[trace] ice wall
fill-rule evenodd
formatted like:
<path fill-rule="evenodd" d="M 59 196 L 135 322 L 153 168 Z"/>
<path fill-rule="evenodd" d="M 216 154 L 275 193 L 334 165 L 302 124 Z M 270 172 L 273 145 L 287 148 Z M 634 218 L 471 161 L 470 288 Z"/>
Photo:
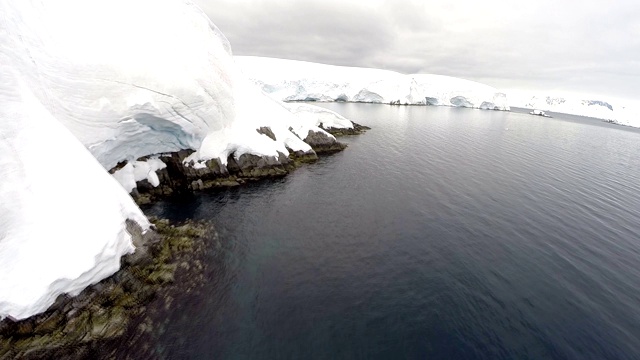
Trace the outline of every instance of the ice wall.
<path fill-rule="evenodd" d="M 247 56 L 235 56 L 236 63 L 240 65 L 244 73 L 267 93 L 278 99 L 285 101 L 344 101 L 393 104 L 436 105 L 502 110 L 509 110 L 506 95 L 491 87 L 477 82 L 446 76 L 426 74 L 406 75 L 386 70 L 328 65 L 301 61 Z"/>

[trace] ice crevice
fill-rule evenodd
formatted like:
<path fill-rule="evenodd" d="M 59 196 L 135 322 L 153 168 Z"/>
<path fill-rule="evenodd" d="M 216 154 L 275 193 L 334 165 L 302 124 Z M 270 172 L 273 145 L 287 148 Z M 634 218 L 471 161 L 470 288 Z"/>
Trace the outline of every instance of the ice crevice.
<path fill-rule="evenodd" d="M 118 83 L 116 84 L 126 85 L 145 90 L 164 96 L 172 98 L 177 100 L 184 105 L 184 106 L 188 108 L 189 106 L 188 104 L 178 97 L 173 95 L 161 92 L 157 90 L 152 89 L 148 87 L 143 86 L 132 83 L 125 82 L 113 79 L 96 78 L 94 79 L 107 82 Z"/>

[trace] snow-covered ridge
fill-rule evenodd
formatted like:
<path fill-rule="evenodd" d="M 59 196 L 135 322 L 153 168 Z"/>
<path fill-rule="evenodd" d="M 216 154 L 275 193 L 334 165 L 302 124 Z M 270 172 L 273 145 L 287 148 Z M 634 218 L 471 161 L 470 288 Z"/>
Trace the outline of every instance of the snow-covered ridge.
<path fill-rule="evenodd" d="M 244 73 L 267 93 L 276 98 L 285 101 L 340 101 L 397 104 L 438 105 L 486 109 L 509 110 L 506 95 L 487 85 L 467 80 L 446 76 L 426 74 L 407 75 L 386 70 L 328 65 L 302 61 L 246 56 L 234 56 L 236 63 L 240 65 Z"/>
<path fill-rule="evenodd" d="M 587 99 L 583 99 L 576 96 L 546 96 L 526 94 L 510 94 L 509 96 L 512 106 L 569 114 L 597 118 L 612 121 L 624 125 L 640 127 L 640 109 L 635 107 L 610 101 Z"/>

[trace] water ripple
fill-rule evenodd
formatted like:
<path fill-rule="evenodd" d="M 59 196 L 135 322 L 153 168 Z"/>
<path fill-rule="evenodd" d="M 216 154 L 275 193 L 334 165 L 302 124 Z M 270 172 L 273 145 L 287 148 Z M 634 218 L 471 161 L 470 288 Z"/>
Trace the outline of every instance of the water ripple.
<path fill-rule="evenodd" d="M 223 277 L 212 282 L 207 311 L 188 313 L 210 326 L 196 330 L 183 314 L 171 319 L 167 341 L 176 336 L 188 338 L 189 348 L 174 352 L 198 358 L 332 358 L 537 359 L 640 359 L 640 156 L 640 132 L 604 126 L 590 119 L 543 119 L 525 114 L 428 107 L 398 107 L 357 104 L 322 104 L 374 129 L 365 135 L 348 140 L 351 146 L 344 152 L 298 170 L 282 182 L 203 196 L 196 205 L 158 204 L 151 211 L 169 217 L 192 216 L 213 219 L 222 229 L 221 237 L 234 243 L 222 249 Z"/>

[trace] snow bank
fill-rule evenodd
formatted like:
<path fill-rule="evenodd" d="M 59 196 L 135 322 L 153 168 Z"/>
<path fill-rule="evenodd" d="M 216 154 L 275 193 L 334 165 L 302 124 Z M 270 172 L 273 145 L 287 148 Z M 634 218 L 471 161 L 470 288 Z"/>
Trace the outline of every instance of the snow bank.
<path fill-rule="evenodd" d="M 407 75 L 385 70 L 328 65 L 299 61 L 270 58 L 243 56 L 236 56 L 234 61 L 242 67 L 243 72 L 267 93 L 278 99 L 285 101 L 344 101 L 395 104 L 444 105 L 488 109 L 509 110 L 506 95 L 489 86 L 471 81 L 445 76 L 425 74 Z"/>
<path fill-rule="evenodd" d="M 0 319 L 9 316 L 16 319 L 22 319 L 46 310 L 61 293 L 77 294 L 86 287 L 112 274 L 119 269 L 121 256 L 134 250 L 130 236 L 125 229 L 125 219 L 133 219 L 146 230 L 150 224 L 129 196 L 74 136 L 62 126 L 21 81 L 20 74 L 16 74 L 12 68 L 0 62 L 0 134 L 0 226 Z"/>
<path fill-rule="evenodd" d="M 289 150 L 307 152 L 312 151 L 311 146 L 302 141 L 307 135 L 310 130 L 317 132 L 325 132 L 314 125 L 301 120 L 286 108 L 282 102 L 274 100 L 264 94 L 249 81 L 238 78 L 235 84 L 236 120 L 232 125 L 222 130 L 211 132 L 204 140 L 201 147 L 184 161 L 188 163 L 200 164 L 206 160 L 218 158 L 221 163 L 226 165 L 228 156 L 232 154 L 237 160 L 243 154 L 278 157 L 280 153 L 289 156 Z M 277 141 L 257 132 L 260 127 L 269 127 L 275 136 Z M 333 138 L 331 134 L 326 135 Z"/>
<path fill-rule="evenodd" d="M 135 188 L 137 187 L 136 182 L 146 180 L 153 186 L 155 187 L 159 186 L 160 182 L 156 172 L 158 170 L 166 168 L 166 164 L 161 160 L 157 158 L 153 158 L 145 161 L 135 161 L 129 162 L 122 168 L 114 172 L 113 177 L 122 185 L 125 190 L 129 193 Z"/>
<path fill-rule="evenodd" d="M 354 126 L 351 121 L 336 113 L 328 109 L 304 103 L 283 103 L 286 108 L 297 116 L 298 120 L 310 126 L 314 126 L 321 127 L 325 129 L 335 128 L 336 129 L 352 129 Z"/>

